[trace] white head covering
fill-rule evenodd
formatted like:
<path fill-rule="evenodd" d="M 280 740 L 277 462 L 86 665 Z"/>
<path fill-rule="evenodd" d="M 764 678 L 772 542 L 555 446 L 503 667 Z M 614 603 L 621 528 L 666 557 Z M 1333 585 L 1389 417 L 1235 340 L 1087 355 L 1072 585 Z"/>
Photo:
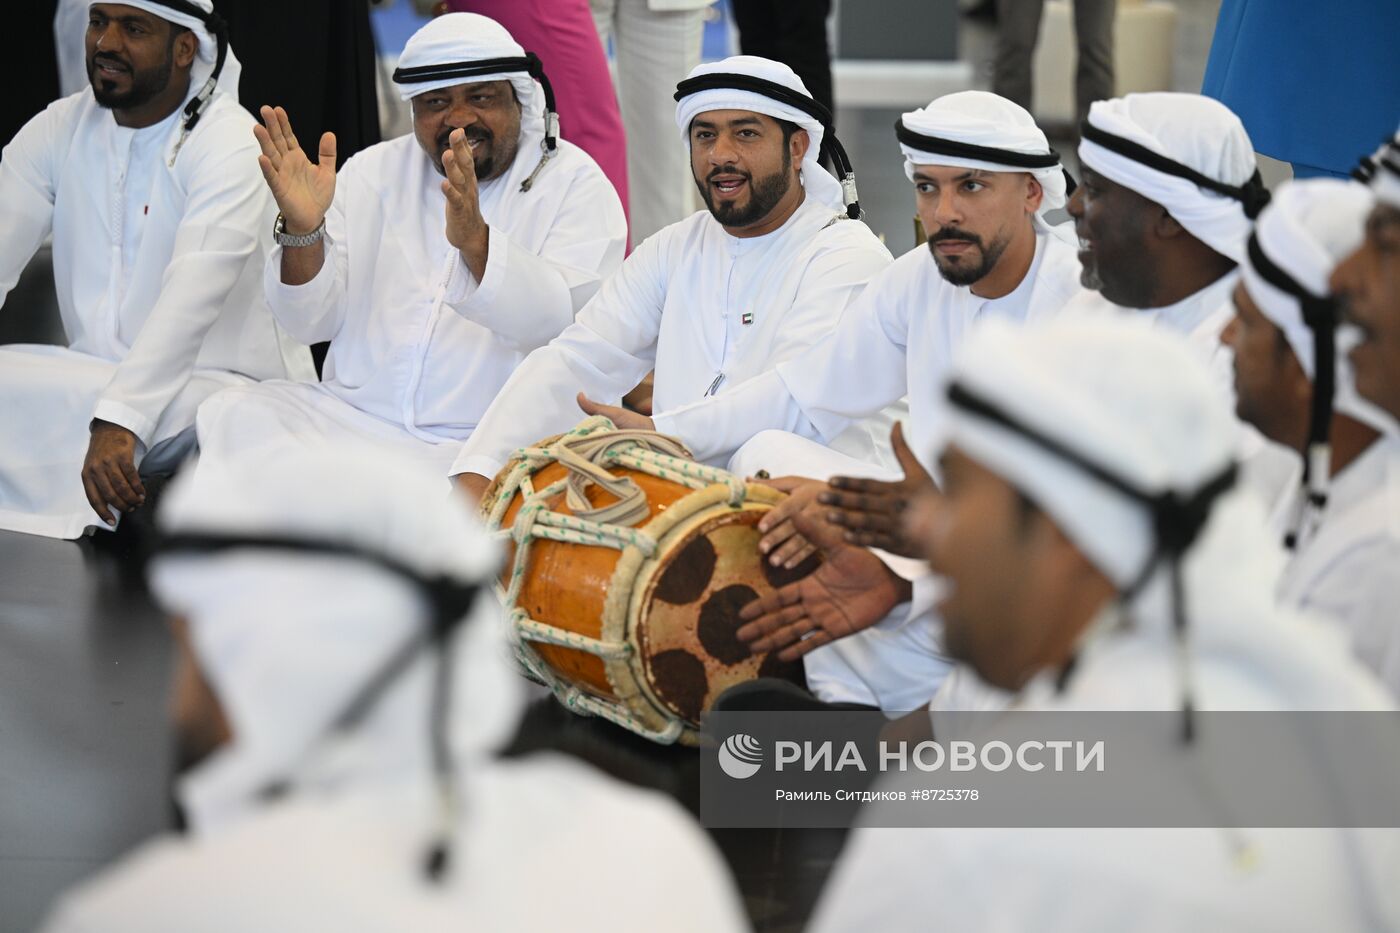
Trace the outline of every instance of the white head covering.
<path fill-rule="evenodd" d="M 174 24 L 190 29 L 198 39 L 199 44 L 197 58 L 191 72 L 190 98 L 198 95 L 211 75 L 216 63 L 218 43 L 207 22 L 188 13 L 178 11 L 156 0 L 121 0 L 126 5 L 135 7 Z M 230 44 L 214 93 L 226 93 L 237 100 L 239 82 L 241 75 L 241 66 Z M 209 14 L 216 16 L 212 0 L 185 0 L 190 4 Z"/>
<path fill-rule="evenodd" d="M 1132 316 L 1073 316 L 1023 328 L 989 320 L 972 335 L 953 366 L 948 394 L 947 441 L 1027 494 L 1122 593 L 1126 613 L 1103 613 L 1103 622 L 1124 617 L 1137 636 L 1175 651 L 1188 739 L 1195 708 L 1209 708 L 1213 698 L 1196 696 L 1192 657 L 1212 656 L 1211 662 L 1254 666 L 1288 682 L 1296 700 L 1304 693 L 1294 682 L 1309 664 L 1289 647 L 1267 645 L 1268 625 L 1279 618 L 1273 596 L 1282 564 L 1282 550 L 1267 534 L 1263 509 L 1246 487 L 1232 488 L 1237 424 L 1222 401 L 1208 370 L 1185 337 Z M 1096 624 L 1082 635 L 1080 651 L 1090 650 L 1107 627 Z M 1163 555 L 1162 530 L 1177 539 Z"/>
<path fill-rule="evenodd" d="M 957 356 L 949 381 L 1146 494 L 1191 495 L 1231 465 L 1237 426 L 1221 401 L 1210 375 L 1185 339 L 1135 318 L 1075 316 L 1036 326 L 1015 328 L 992 320 L 979 327 Z M 1139 576 L 1157 544 L 1152 518 L 1147 506 L 1018 431 L 950 402 L 945 419 L 947 441 L 1030 496 L 1117 586 L 1127 588 Z"/>
<path fill-rule="evenodd" d="M 1371 185 L 1378 202 L 1400 209 L 1400 129 L 1396 135 L 1380 147 L 1372 157 L 1363 161 L 1357 175 Z"/>
<path fill-rule="evenodd" d="M 189 621 L 194 652 L 231 725 L 232 741 L 182 778 L 177 791 L 196 831 L 214 830 L 256 806 L 260 792 L 284 780 L 296 788 L 319 788 L 429 772 L 430 695 L 436 664 L 435 650 L 424 645 L 342 739 L 331 741 L 330 726 L 392 656 L 434 622 L 436 608 L 423 585 L 362 556 L 250 546 L 210 551 L 175 549 L 156 558 L 149 579 L 160 603 Z M 498 564 L 498 551 L 461 503 L 441 498 L 435 477 L 420 466 L 356 445 L 330 445 L 288 456 L 273 467 L 250 458 L 202 464 L 172 483 L 159 519 L 167 535 L 281 537 L 323 542 L 380 556 L 421 577 L 465 586 L 488 581 Z M 508 666 L 496 602 L 483 592 L 449 648 L 454 660 L 449 742 L 458 761 L 494 750 L 514 729 L 523 703 L 517 677 Z"/>
<path fill-rule="evenodd" d="M 413 34 L 406 43 L 398 63 L 400 70 L 524 56 L 526 51 L 501 24 L 487 17 L 471 13 L 449 13 L 432 19 Z M 462 84 L 509 80 L 523 109 L 522 118 L 542 119 L 544 112 L 543 95 L 537 82 L 522 70 L 467 77 L 448 77 L 430 81 L 398 84 L 402 101 L 431 91 Z"/>
<path fill-rule="evenodd" d="M 690 124 L 702 112 L 728 109 L 750 111 L 793 123 L 809 133 L 810 143 L 801 167 L 802 182 L 808 194 L 833 210 L 844 212 L 846 199 L 840 183 L 820 165 L 819 155 L 826 128 L 810 114 L 755 91 L 730 88 L 706 89 L 681 97 L 676 107 L 676 123 L 683 141 L 688 147 Z M 787 65 L 757 56 L 740 55 L 697 66 L 687 75 L 687 80 L 713 74 L 738 74 L 777 83 L 811 99 L 811 94 L 797 75 Z"/>
<path fill-rule="evenodd" d="M 1268 199 L 1258 175 L 1252 144 L 1239 118 L 1219 101 L 1194 94 L 1161 92 L 1138 94 L 1092 103 L 1078 151 L 1083 165 L 1163 206 L 1186 230 L 1220 254 L 1242 263 L 1253 211 L 1254 216 Z M 1197 180 L 1175 175 L 1108 147 L 1109 143 L 1092 139 L 1096 131 L 1149 151 L 1217 185 L 1238 189 L 1239 198 L 1206 188 Z"/>
<path fill-rule="evenodd" d="M 1334 267 L 1362 244 L 1365 218 L 1375 203 L 1371 192 L 1362 184 L 1338 179 L 1320 178 L 1287 182 L 1279 188 L 1258 219 L 1253 235 L 1266 259 L 1318 300 L 1330 296 L 1328 281 Z M 1260 311 L 1280 328 L 1309 379 L 1316 377 L 1314 334 L 1304 319 L 1301 299 L 1265 279 L 1251 254 L 1241 266 L 1242 282 Z M 1383 430 L 1389 426 L 1389 419 L 1380 409 L 1362 400 L 1356 392 L 1347 354 L 1339 349 L 1337 357 L 1334 409 Z"/>
<path fill-rule="evenodd" d="M 959 167 L 997 172 L 1025 172 L 1034 176 L 1045 191 L 1038 215 L 1064 207 L 1066 200 L 1066 176 L 1056 154 L 1028 111 L 1006 98 L 985 91 L 964 91 L 940 96 L 925 107 L 902 114 L 901 125 L 917 134 L 959 144 L 1003 151 L 1007 153 L 1054 158 L 1056 164 L 1046 167 L 1025 167 L 997 159 L 995 153 L 987 153 L 986 157 L 962 156 L 919 148 L 917 143 L 901 140 L 906 176 L 912 181 L 915 166 L 923 164 Z"/>
<path fill-rule="evenodd" d="M 465 84 L 505 80 L 511 83 L 522 110 L 518 142 L 519 152 L 541 151 L 541 159 L 532 168 L 526 160 L 516 159 L 509 175 L 511 187 L 518 182 L 521 193 L 530 190 L 536 175 L 555 156 L 559 134 L 558 115 L 549 109 L 552 97 L 546 94 L 547 78 L 537 57 L 525 51 L 499 23 L 485 16 L 469 13 L 449 13 L 432 19 L 411 36 L 405 46 L 393 77 L 404 101 L 433 90 Z M 529 59 L 532 64 L 520 63 L 504 70 L 465 75 L 460 73 L 423 81 L 406 79 L 403 73 L 417 68 L 441 68 L 451 71 L 447 66 L 488 62 L 497 59 Z M 539 80 L 528 71 L 529 66 L 538 68 Z"/>
<path fill-rule="evenodd" d="M 950 378 L 1043 438 L 1146 493 L 1189 496 L 1223 473 L 1237 447 L 1235 419 L 1222 401 L 1209 370 L 1186 338 L 1133 316 L 1070 315 L 1026 327 L 993 320 L 978 326 L 956 360 Z M 1137 649 L 1175 651 L 1186 709 L 1234 709 L 1206 690 L 1197 695 L 1192 669 L 1229 671 L 1237 681 L 1247 681 L 1277 709 L 1339 709 L 1338 683 L 1361 676 L 1340 634 L 1278 607 L 1275 593 L 1286 559 L 1252 490 L 1241 484 L 1209 503 L 1204 525 L 1178 565 L 1182 599 L 1175 599 L 1163 568 L 1127 604 L 1125 613 L 1104 612 L 1101 621 L 1124 621 Z M 967 406 L 950 403 L 944 429 L 948 441 L 1027 494 L 1117 587 L 1129 586 L 1157 542 L 1148 508 L 1080 466 Z M 1111 629 L 1091 625 L 1078 649 L 1089 655 Z"/>

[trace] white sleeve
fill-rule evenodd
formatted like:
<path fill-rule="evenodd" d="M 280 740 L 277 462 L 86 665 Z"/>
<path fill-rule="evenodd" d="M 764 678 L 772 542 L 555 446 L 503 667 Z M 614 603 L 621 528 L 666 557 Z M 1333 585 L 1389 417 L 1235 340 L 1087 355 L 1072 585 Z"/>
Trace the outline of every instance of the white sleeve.
<path fill-rule="evenodd" d="M 681 437 L 701 461 L 727 457 L 760 431 L 771 429 L 786 431 L 828 444 L 855 420 L 874 415 L 906 395 L 906 333 L 880 284 L 879 274 L 889 267 L 887 260 L 837 266 L 833 275 L 814 274 L 808 308 L 819 309 L 823 300 L 831 302 L 825 315 L 806 314 L 816 327 L 796 327 L 785 345 L 774 349 L 775 368 L 730 390 L 653 416 L 659 431 Z M 829 328 L 831 309 L 845 307 L 833 329 Z M 862 291 L 864 280 L 877 279 Z"/>
<path fill-rule="evenodd" d="M 271 198 L 256 166 L 253 144 L 223 145 L 226 134 L 216 134 L 197 150 L 184 149 L 187 200 L 174 237 L 173 252 L 165 271 L 159 298 L 98 402 L 92 417 L 124 426 L 148 446 L 162 412 L 187 384 L 209 328 L 215 323 L 230 293 L 258 248 L 257 235 L 270 213 Z"/>
<path fill-rule="evenodd" d="M 743 382 L 731 390 L 652 415 L 657 431 L 681 438 L 699 461 L 706 462 L 730 458 L 743 443 L 764 430 L 773 429 L 791 432 L 815 440 L 818 435 L 774 369 Z"/>
<path fill-rule="evenodd" d="M 1396 606 L 1400 604 L 1400 576 L 1395 572 L 1400 563 L 1400 554 L 1390 541 L 1370 543 L 1341 555 L 1302 598 L 1301 608 L 1339 624 L 1346 631 L 1354 655 L 1380 678 L 1393 696 L 1400 697 L 1400 626 L 1396 622 Z"/>
<path fill-rule="evenodd" d="M 347 186 L 346 169 L 342 169 L 333 203 L 326 216 L 323 240 L 324 260 L 316 275 L 309 281 L 300 285 L 284 284 L 281 279 L 283 248 L 277 245 L 269 252 L 264 269 L 264 293 L 269 307 L 278 322 L 293 338 L 307 345 L 332 340 L 343 326 L 347 312 L 346 285 L 348 273 L 348 223 L 343 207 Z"/>
<path fill-rule="evenodd" d="M 551 219 L 549 233 L 539 254 L 530 251 L 495 226 L 488 227 L 488 259 L 483 277 L 478 284 L 458 253 L 445 298 L 446 304 L 467 319 L 484 326 L 521 353 L 527 353 L 549 342 L 572 323 L 575 314 L 597 293 L 602 282 L 619 269 L 626 247 L 627 226 L 617 195 L 601 173 L 576 178 L 559 213 Z"/>
<path fill-rule="evenodd" d="M 576 404 L 576 394 L 581 391 L 598 402 L 615 403 L 653 367 L 667 280 L 660 242 L 666 238 L 656 235 L 643 243 L 579 313 L 576 321 L 551 342 L 531 353 L 511 376 L 465 444 L 449 473 L 474 473 L 489 477 L 499 472 L 513 450 L 569 429 L 585 417 Z"/>
<path fill-rule="evenodd" d="M 871 416 L 904 397 L 908 390 L 907 364 L 908 318 L 911 309 L 895 289 L 890 287 L 894 280 L 888 274 L 875 282 L 842 316 L 835 330 L 808 354 L 776 368 L 787 389 L 825 441 L 831 441 L 857 419 Z"/>
<path fill-rule="evenodd" d="M 67 100 L 56 102 L 27 122 L 0 153 L 0 307 L 30 260 L 51 231 L 56 191 L 56 179 L 59 154 L 54 150 L 66 146 L 68 117 L 73 107 Z"/>

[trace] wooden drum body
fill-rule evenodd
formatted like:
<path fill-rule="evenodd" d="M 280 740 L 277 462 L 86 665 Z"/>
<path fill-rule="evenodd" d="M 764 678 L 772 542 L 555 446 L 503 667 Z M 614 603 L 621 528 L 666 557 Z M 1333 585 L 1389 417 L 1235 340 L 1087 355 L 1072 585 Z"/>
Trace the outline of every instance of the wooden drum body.
<path fill-rule="evenodd" d="M 601 716 L 655 741 L 694 744 L 702 712 L 729 686 L 761 676 L 798 677 L 800 664 L 779 662 L 776 655 L 754 655 L 736 635 L 741 606 L 810 571 L 772 570 L 759 553 L 757 521 L 785 495 L 689 460 L 679 443 L 661 435 L 614 431 L 608 420 L 593 417 L 569 433 L 522 450 L 498 476 L 482 502 L 487 523 L 512 541 L 511 559 L 501 581 L 517 655 L 528 673 L 550 686 L 557 698 L 573 711 Z M 612 490 L 579 475 L 580 450 L 594 471 L 604 471 Z M 619 486 L 629 486 L 630 514 L 617 516 Z"/>

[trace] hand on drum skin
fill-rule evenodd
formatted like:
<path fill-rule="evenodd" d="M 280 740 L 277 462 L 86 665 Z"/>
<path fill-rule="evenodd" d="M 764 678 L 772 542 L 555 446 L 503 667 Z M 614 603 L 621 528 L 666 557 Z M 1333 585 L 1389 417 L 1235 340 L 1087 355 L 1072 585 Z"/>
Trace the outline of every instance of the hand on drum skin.
<path fill-rule="evenodd" d="M 479 474 L 467 472 L 458 474 L 453 478 L 454 486 L 467 500 L 473 508 L 478 508 L 491 483 L 490 479 Z"/>
<path fill-rule="evenodd" d="M 115 527 L 116 519 L 111 516 L 110 509 L 114 508 L 120 512 L 132 512 L 145 502 L 145 491 L 135 464 L 135 456 L 138 439 L 130 430 L 112 423 L 94 419 L 91 426 L 91 435 L 81 474 L 87 500 L 101 520 L 110 527 Z"/>
<path fill-rule="evenodd" d="M 311 162 L 293 134 L 286 112 L 283 108 L 263 106 L 260 111 L 265 126 L 254 124 L 254 134 L 262 151 L 258 161 L 265 179 L 283 216 L 285 232 L 298 235 L 311 233 L 319 227 L 332 203 L 336 178 L 336 141 L 333 133 L 324 133 L 321 137 L 317 164 Z"/>
<path fill-rule="evenodd" d="M 896 423 L 891 436 L 893 450 L 904 472 L 904 478 L 896 483 L 848 477 L 833 477 L 828 490 L 817 497 L 821 505 L 829 507 L 827 519 L 845 529 L 844 540 L 851 544 L 881 549 L 904 557 L 923 557 L 919 544 L 909 538 L 904 527 L 904 512 L 920 495 L 937 491 L 932 478 L 919 462 L 904 440 L 902 426 Z"/>
<path fill-rule="evenodd" d="M 792 569 L 821 548 L 822 543 L 843 544 L 840 531 L 824 519 L 824 508 L 818 504 L 818 496 L 829 488 L 825 482 L 803 477 L 790 476 L 754 481 L 787 494 L 787 498 L 770 510 L 759 520 L 758 529 L 763 536 L 759 543 L 759 549 L 773 566 Z"/>
<path fill-rule="evenodd" d="M 589 415 L 600 415 L 609 419 L 619 429 L 655 431 L 654 421 L 648 416 L 618 406 L 600 404 L 589 399 L 581 391 L 577 396 L 577 402 L 581 410 Z"/>
<path fill-rule="evenodd" d="M 822 565 L 810 575 L 744 606 L 739 615 L 743 624 L 735 633 L 755 652 L 777 651 L 780 661 L 794 661 L 821 646 L 874 625 L 907 597 L 909 584 L 893 574 L 882 561 L 867 549 L 843 544 L 826 553 Z"/>

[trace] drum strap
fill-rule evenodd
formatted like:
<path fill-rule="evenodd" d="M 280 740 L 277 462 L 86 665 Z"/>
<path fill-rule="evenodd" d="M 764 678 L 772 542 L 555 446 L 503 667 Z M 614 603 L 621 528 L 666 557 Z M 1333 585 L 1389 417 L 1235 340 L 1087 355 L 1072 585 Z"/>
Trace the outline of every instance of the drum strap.
<path fill-rule="evenodd" d="M 549 448 L 549 454 L 569 471 L 566 489 L 566 501 L 573 514 L 580 519 L 630 527 L 647 518 L 650 513 L 646 494 L 631 477 L 614 475 L 607 468 L 610 452 L 619 447 L 635 448 L 639 446 L 647 450 L 681 458 L 690 458 L 690 453 L 677 439 L 655 431 L 635 430 L 618 430 L 594 434 L 566 435 Z M 598 485 L 618 500 L 605 506 L 594 507 L 586 497 L 586 489 L 591 484 Z"/>

